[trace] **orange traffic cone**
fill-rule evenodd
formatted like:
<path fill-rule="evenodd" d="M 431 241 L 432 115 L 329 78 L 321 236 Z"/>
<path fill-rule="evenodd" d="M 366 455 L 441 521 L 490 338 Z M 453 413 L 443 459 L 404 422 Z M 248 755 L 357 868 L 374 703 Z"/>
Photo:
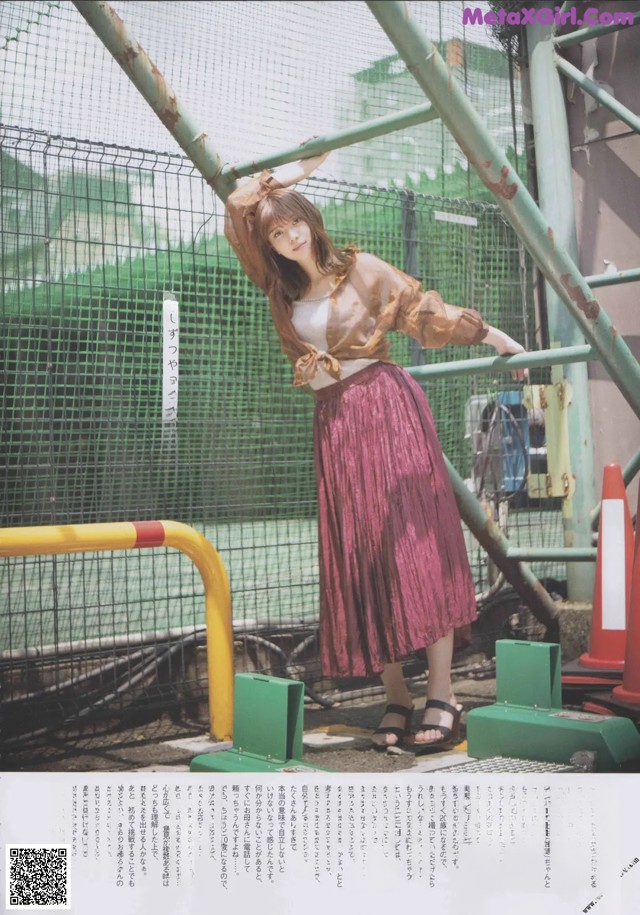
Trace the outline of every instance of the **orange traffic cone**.
<path fill-rule="evenodd" d="M 589 650 L 579 658 L 580 665 L 594 669 L 623 670 L 625 660 L 627 615 L 632 574 L 634 545 L 632 524 L 620 464 L 609 464 L 604 469 L 602 502 L 596 563 L 596 571 Z"/>
<path fill-rule="evenodd" d="M 620 701 L 632 704 L 640 704 L 640 487 L 638 497 L 638 508 L 636 514 L 636 527 L 633 569 L 629 605 L 627 641 L 626 646 L 623 681 L 622 686 L 615 687 L 612 692 L 614 697 Z"/>

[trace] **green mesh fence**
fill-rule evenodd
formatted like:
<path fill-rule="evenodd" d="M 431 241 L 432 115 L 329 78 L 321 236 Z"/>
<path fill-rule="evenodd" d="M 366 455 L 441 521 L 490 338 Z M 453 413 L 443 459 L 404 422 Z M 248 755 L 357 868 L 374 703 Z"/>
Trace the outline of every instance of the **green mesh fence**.
<path fill-rule="evenodd" d="M 291 373 L 270 323 L 266 298 L 243 275 L 222 233 L 222 207 L 69 3 L 22 3 L 0 6 L 0 64 L 4 79 L 0 164 L 2 377 L 1 526 L 172 518 L 203 531 L 220 553 L 231 578 L 238 663 L 246 667 L 303 676 L 314 692 L 335 688 L 320 678 L 315 631 L 317 620 L 315 489 L 311 449 L 312 398 L 292 388 Z M 18 741 L 130 708 L 201 702 L 206 696 L 203 593 L 191 562 L 170 549 L 135 553 L 14 559 L 0 566 L 0 667 L 8 740 Z M 200 123 L 215 125 L 217 145 L 233 162 L 290 144 L 293 125 L 297 136 L 329 130 L 424 100 L 362 3 L 181 3 L 178 23 L 173 4 L 131 2 L 114 5 Z M 414 274 L 452 302 L 473 306 L 513 336 L 535 347 L 530 264 L 513 233 L 439 125 L 430 124 L 337 152 L 307 188 L 338 243 L 353 242 Z M 517 81 L 510 80 L 507 60 L 482 37 L 462 30 L 461 4 L 416 4 L 414 12 L 452 60 L 473 99 L 486 102 L 518 158 Z M 434 380 L 426 386 L 444 449 L 464 477 L 504 499 L 504 477 L 493 481 L 475 452 L 491 421 L 481 411 L 514 388 L 508 381 L 484 377 Z M 540 546 L 560 543 L 559 514 L 551 503 L 532 505 L 511 485 L 510 533 L 515 542 Z M 162 302 L 175 300 L 180 342 L 173 368 L 167 362 L 168 328 Z M 396 336 L 391 354 L 404 366 L 426 359 L 417 344 Z M 479 592 L 485 590 L 493 574 L 469 535 L 469 551 Z M 164 383 L 179 378 L 177 421 L 167 426 Z M 426 354 L 428 362 L 462 358 L 462 350 L 451 348 Z"/>
<path fill-rule="evenodd" d="M 330 132 L 408 107 L 424 104 L 426 98 L 363 1 L 349 0 L 327 4 L 312 2 L 180 2 L 179 9 L 172 3 L 130 0 L 111 4 L 175 90 L 182 108 L 190 113 L 229 163 L 244 161 L 293 145 L 313 134 Z M 0 21 L 4 84 L 1 112 L 3 122 L 59 135 L 163 152 L 180 152 L 177 145 L 70 2 L 13 2 L 3 5 Z M 438 46 L 480 113 L 504 145 L 522 154 L 523 140 L 519 78 L 511 73 L 508 59 L 485 27 L 463 25 L 463 1 L 441 3 L 410 2 L 411 13 Z M 432 122 L 335 152 L 321 174 L 361 184 L 420 184 L 436 181 L 429 191 L 452 196 L 475 196 L 484 189 L 442 123 Z"/>

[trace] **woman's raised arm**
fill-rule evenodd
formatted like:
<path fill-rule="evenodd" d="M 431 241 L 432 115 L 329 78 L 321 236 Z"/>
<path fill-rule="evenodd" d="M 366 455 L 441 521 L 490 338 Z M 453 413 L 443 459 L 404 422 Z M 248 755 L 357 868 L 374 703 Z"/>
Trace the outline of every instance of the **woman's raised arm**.
<path fill-rule="evenodd" d="M 225 234 L 248 277 L 261 288 L 266 290 L 267 279 L 263 263 L 256 246 L 254 234 L 254 224 L 256 208 L 260 201 L 274 189 L 289 187 L 306 178 L 326 159 L 328 152 L 281 166 L 272 172 L 264 171 L 239 187 L 230 194 L 226 202 L 225 213 Z"/>
<path fill-rule="evenodd" d="M 310 157 L 301 159 L 295 162 L 286 164 L 275 169 L 272 174 L 280 187 L 289 187 L 310 176 L 326 159 L 330 153 L 326 152 Z"/>

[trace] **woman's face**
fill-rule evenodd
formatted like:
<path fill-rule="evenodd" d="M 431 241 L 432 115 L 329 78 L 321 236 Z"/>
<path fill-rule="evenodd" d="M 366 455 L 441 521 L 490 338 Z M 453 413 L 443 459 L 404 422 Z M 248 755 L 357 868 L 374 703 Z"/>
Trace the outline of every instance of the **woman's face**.
<path fill-rule="evenodd" d="M 269 243 L 276 252 L 286 258 L 301 263 L 307 261 L 311 258 L 313 245 L 312 234 L 309 224 L 300 217 L 294 217 L 273 227 L 268 234 Z"/>

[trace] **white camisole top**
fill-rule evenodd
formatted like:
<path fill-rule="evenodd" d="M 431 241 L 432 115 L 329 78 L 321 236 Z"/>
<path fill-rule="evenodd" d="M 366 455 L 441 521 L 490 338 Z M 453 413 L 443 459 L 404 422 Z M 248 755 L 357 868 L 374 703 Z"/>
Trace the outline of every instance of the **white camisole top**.
<path fill-rule="evenodd" d="M 301 340 L 309 343 L 322 352 L 328 349 L 327 328 L 330 311 L 331 297 L 330 293 L 320 298 L 293 301 L 292 324 Z M 366 367 L 378 361 L 374 359 L 362 358 L 341 361 L 341 380 L 345 379 Z M 310 388 L 319 389 L 337 382 L 319 363 L 316 376 L 310 383 Z"/>

